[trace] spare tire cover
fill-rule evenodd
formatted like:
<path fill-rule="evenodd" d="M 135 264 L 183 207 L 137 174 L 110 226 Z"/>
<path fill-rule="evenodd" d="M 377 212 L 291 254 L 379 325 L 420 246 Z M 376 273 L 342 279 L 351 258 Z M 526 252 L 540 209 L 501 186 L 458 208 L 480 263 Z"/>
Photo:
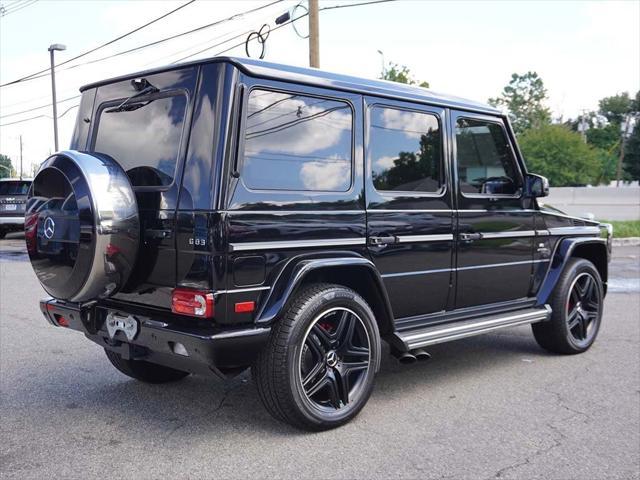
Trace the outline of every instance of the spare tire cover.
<path fill-rule="evenodd" d="M 125 284 L 132 270 L 139 247 L 140 227 L 136 198 L 126 173 L 113 158 L 101 154 L 64 151 L 50 157 L 41 165 L 29 191 L 25 221 L 25 233 L 28 253 L 37 277 L 46 291 L 55 298 L 73 302 L 86 302 L 111 296 Z"/>

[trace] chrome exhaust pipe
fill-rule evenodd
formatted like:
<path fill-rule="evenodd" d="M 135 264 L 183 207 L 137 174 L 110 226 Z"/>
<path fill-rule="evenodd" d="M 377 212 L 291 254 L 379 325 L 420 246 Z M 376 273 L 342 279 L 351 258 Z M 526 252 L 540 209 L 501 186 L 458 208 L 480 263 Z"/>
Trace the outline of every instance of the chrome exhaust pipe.
<path fill-rule="evenodd" d="M 425 361 L 430 359 L 432 357 L 429 353 L 422 349 L 417 349 L 410 352 L 415 356 L 415 357 L 417 361 Z"/>
<path fill-rule="evenodd" d="M 398 360 L 401 364 L 405 364 L 406 365 L 411 364 L 416 362 L 416 356 L 415 356 L 410 352 L 400 352 L 396 351 L 392 353 Z"/>

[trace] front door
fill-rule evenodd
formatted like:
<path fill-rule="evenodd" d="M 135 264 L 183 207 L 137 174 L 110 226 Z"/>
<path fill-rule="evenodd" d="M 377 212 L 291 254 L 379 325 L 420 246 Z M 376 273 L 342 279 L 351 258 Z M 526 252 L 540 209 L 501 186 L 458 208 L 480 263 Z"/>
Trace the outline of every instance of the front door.
<path fill-rule="evenodd" d="M 458 228 L 456 238 L 456 308 L 462 308 L 524 299 L 529 296 L 533 262 L 533 247 L 535 238 L 534 213 L 523 196 L 523 173 L 517 158 L 513 142 L 502 118 L 498 117 L 453 111 L 451 117 L 451 129 L 453 136 L 453 172 L 455 177 Z"/>
<path fill-rule="evenodd" d="M 398 326 L 420 321 L 420 316 L 446 310 L 452 277 L 453 227 L 452 196 L 447 164 L 446 135 L 447 126 L 444 109 L 387 100 L 366 98 L 365 152 L 367 161 L 366 191 L 368 247 L 372 259 L 381 273 L 389 296 L 394 316 Z"/>

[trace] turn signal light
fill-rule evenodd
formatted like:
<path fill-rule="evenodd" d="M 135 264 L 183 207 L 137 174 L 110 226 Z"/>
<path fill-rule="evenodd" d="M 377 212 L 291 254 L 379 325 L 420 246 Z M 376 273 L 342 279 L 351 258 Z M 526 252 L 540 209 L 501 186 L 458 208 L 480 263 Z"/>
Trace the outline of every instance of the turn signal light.
<path fill-rule="evenodd" d="M 192 316 L 208 318 L 212 318 L 214 314 L 214 301 L 213 294 L 209 292 L 183 288 L 175 288 L 172 294 L 172 312 L 174 313 Z"/>

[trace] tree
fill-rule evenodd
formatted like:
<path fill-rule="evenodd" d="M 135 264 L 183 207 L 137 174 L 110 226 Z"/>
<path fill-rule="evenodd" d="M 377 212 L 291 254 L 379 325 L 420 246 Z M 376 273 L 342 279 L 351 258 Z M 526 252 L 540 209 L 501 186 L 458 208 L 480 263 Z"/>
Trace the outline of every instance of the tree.
<path fill-rule="evenodd" d="M 546 125 L 539 128 L 529 129 L 522 134 L 518 141 L 530 171 L 547 176 L 552 186 L 563 186 L 595 184 L 602 175 L 602 165 L 598 155 L 598 151 L 585 143 L 579 134 L 562 125 Z"/>
<path fill-rule="evenodd" d="M 407 66 L 396 64 L 392 62 L 388 62 L 388 67 L 381 72 L 380 79 L 387 80 L 410 85 L 417 85 L 425 88 L 429 88 L 429 83 L 425 81 L 419 82 L 412 77 L 410 70 Z"/>
<path fill-rule="evenodd" d="M 530 128 L 538 128 L 551 123 L 551 111 L 544 105 L 547 98 L 547 93 L 542 80 L 536 72 L 530 71 L 522 75 L 513 72 L 510 83 L 505 87 L 499 97 L 495 98 L 490 98 L 488 101 L 492 106 L 506 108 L 508 110 L 514 130 L 518 135 Z"/>
<path fill-rule="evenodd" d="M 625 177 L 629 180 L 636 180 L 640 181 L 640 121 L 638 121 L 630 137 L 627 139 L 625 147 L 624 167 Z"/>
<path fill-rule="evenodd" d="M 0 154 L 0 178 L 8 178 L 13 176 L 13 168 L 11 160 L 7 155 Z"/>
<path fill-rule="evenodd" d="M 636 102 L 630 98 L 628 91 L 623 93 L 601 99 L 599 102 L 599 113 L 607 118 L 610 123 L 619 126 L 627 113 L 631 112 Z"/>

